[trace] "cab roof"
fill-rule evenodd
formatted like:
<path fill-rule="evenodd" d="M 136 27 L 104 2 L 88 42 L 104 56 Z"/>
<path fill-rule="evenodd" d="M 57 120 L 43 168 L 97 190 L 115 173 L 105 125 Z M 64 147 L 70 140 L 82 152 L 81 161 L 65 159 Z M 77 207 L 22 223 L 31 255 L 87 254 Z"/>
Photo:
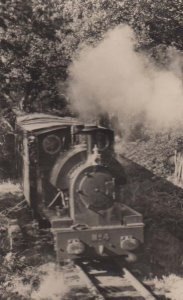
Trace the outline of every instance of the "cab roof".
<path fill-rule="evenodd" d="M 55 128 L 53 127 L 59 128 L 63 128 L 74 125 L 83 125 L 83 123 L 74 118 L 70 117 L 61 117 L 48 114 L 38 113 L 27 114 L 29 115 L 18 116 L 17 119 L 17 124 L 22 130 L 31 132 L 34 131 L 44 130 L 48 129 L 49 132 L 51 128 Z"/>

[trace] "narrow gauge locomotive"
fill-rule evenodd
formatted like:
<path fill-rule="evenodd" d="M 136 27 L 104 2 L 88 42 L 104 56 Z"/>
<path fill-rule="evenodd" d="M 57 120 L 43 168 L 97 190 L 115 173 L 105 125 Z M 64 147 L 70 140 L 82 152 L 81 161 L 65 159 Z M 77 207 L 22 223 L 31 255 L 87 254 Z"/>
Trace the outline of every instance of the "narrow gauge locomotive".
<path fill-rule="evenodd" d="M 86 125 L 73 118 L 67 117 L 63 118 L 51 115 L 35 113 L 17 117 L 16 130 L 17 169 L 22 180 L 24 195 L 32 210 L 35 218 L 47 221 L 54 236 L 56 253 L 59 261 L 66 258 L 91 257 L 102 256 L 127 255 L 134 251 L 143 240 L 143 223 L 141 214 L 120 202 L 120 187 L 125 184 L 126 178 L 123 168 L 116 158 L 114 151 L 114 135 L 111 129 L 93 125 Z"/>

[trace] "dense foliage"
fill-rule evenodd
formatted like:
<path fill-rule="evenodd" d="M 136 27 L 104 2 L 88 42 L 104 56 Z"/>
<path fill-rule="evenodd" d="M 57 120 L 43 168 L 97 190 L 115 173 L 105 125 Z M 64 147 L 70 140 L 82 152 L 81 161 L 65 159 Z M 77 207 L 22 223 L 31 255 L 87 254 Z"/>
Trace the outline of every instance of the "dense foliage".
<path fill-rule="evenodd" d="M 98 1 L 84 0 L 86 1 L 62 0 L 2 0 L 0 6 L 0 77 L 1 82 L 0 93 L 0 98 L 1 108 L 19 104 L 28 110 L 41 110 L 46 109 L 48 102 L 51 107 L 55 105 L 61 107 L 65 105 L 63 97 L 59 95 L 59 89 L 64 93 L 63 85 L 59 88 L 60 82 L 66 78 L 66 68 L 83 43 L 94 43 L 98 41 L 106 30 L 122 23 L 127 23 L 133 27 L 137 34 L 140 47 L 146 49 L 153 49 L 160 45 L 168 46 L 173 45 L 179 49 L 183 49 L 183 42 L 181 38 L 183 13 L 182 1 L 158 0 L 150 0 L 146 1 L 142 0 L 118 0 L 112 1 L 106 0 Z M 157 51 L 152 51 L 158 56 Z"/>

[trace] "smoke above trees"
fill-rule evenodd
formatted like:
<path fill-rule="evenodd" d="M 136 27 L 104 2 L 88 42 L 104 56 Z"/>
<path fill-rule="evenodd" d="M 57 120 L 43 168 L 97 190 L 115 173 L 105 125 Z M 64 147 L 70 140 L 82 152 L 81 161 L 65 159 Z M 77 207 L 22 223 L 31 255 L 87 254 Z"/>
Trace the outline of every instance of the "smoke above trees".
<path fill-rule="evenodd" d="M 114 29 L 109 31 L 99 43 L 95 46 L 84 47 L 69 68 L 69 95 L 74 109 L 86 120 L 102 113 L 106 113 L 118 115 L 121 120 L 125 120 L 125 124 L 130 123 L 135 119 L 138 120 L 143 118 L 158 129 L 163 127 L 170 128 L 183 125 L 183 92 L 182 71 L 181 69 L 183 61 L 181 55 L 171 46 L 165 55 L 170 59 L 166 67 L 159 66 L 146 54 L 135 49 L 136 45 L 135 35 L 132 29 L 128 26 L 119 26 Z"/>

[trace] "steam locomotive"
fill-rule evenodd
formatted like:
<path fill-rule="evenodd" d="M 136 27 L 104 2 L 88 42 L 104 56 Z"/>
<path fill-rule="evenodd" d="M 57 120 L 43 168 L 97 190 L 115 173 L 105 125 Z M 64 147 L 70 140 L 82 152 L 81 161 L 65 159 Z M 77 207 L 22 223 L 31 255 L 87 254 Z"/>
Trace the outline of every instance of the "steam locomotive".
<path fill-rule="evenodd" d="M 112 130 L 104 127 L 93 125 L 86 125 L 76 119 L 69 117 L 62 117 L 45 114 L 36 113 L 18 116 L 16 122 L 16 136 L 17 166 L 18 174 L 21 179 L 25 197 L 33 212 L 35 218 L 39 220 L 45 220 L 53 233 L 57 257 L 59 261 L 69 258 L 106 256 L 129 255 L 143 242 L 143 224 L 142 215 L 121 202 L 120 197 L 121 187 L 126 183 L 126 176 L 123 168 L 116 158 L 114 151 L 114 134 Z"/>

